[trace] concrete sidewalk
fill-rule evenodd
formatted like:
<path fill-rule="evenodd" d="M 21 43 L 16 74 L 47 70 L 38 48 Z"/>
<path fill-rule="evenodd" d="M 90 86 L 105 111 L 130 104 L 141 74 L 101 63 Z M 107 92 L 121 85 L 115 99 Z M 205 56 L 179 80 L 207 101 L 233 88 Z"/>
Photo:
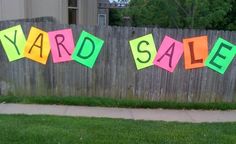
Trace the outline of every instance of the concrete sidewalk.
<path fill-rule="evenodd" d="M 73 106 L 46 105 L 12 104 L 0 104 L 0 114 L 15 114 L 38 115 L 45 115 L 68 116 L 84 117 L 113 118 L 129 119 L 138 120 L 145 120 L 160 121 L 164 121 L 171 122 L 169 121 L 184 122 L 200 123 L 205 122 L 236 122 L 236 110 L 232 111 L 209 111 L 187 110 L 174 110 L 152 109 L 138 109 L 116 108 L 109 108 L 95 107 Z"/>

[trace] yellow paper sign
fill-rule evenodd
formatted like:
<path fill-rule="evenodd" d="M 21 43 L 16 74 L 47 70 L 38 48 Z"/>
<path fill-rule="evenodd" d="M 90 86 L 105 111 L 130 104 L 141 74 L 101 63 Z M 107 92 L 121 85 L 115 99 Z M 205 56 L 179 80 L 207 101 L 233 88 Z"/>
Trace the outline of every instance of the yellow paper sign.
<path fill-rule="evenodd" d="M 23 54 L 26 41 L 26 39 L 23 31 L 21 25 L 17 25 L 7 29 L 0 31 L 0 38 L 1 42 L 10 62 L 23 58 L 24 56 Z"/>
<path fill-rule="evenodd" d="M 139 38 L 132 40 L 129 42 L 131 47 L 131 50 L 133 54 L 133 57 L 135 61 L 137 69 L 140 70 L 148 67 L 153 65 L 153 62 L 155 58 L 157 52 L 156 49 L 152 33 L 147 35 L 143 36 Z"/>
<path fill-rule="evenodd" d="M 48 57 L 50 52 L 50 43 L 48 35 L 48 33 L 37 28 L 33 27 L 32 27 L 29 34 L 26 44 L 26 46 L 24 52 L 25 57 L 37 62 L 41 63 L 42 64 L 46 64 L 47 62 Z"/>

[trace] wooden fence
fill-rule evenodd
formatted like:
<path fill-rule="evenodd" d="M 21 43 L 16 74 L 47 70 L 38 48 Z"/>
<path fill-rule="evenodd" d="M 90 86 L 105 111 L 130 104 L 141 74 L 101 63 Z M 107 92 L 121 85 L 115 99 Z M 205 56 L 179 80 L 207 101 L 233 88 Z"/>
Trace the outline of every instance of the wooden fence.
<path fill-rule="evenodd" d="M 200 30 L 182 29 L 141 28 L 125 27 L 111 27 L 89 26 L 61 25 L 50 22 L 0 22 L 0 30 L 19 24 L 21 23 L 27 38 L 31 26 L 35 26 L 44 30 L 48 31 L 66 28 L 72 28 L 75 42 L 77 40 L 81 31 L 85 30 L 105 40 L 105 44 L 93 69 L 89 69 L 73 61 L 60 64 L 53 64 L 51 56 L 46 66 L 37 63 L 26 59 L 22 59 L 15 62 L 9 62 L 5 53 L 0 43 L 0 95 L 35 96 L 86 96 L 90 97 L 94 96 L 120 98 L 129 98 L 162 101 L 193 102 L 236 102 L 236 87 L 235 83 L 236 79 L 236 64 L 235 60 L 223 76 L 207 68 L 196 69 L 192 70 L 185 70 L 183 65 L 184 61 L 182 57 L 174 73 L 170 73 L 154 66 L 137 72 L 128 41 L 147 34 L 152 33 L 155 39 L 156 47 L 158 47 L 166 34 L 180 41 L 186 37 L 198 36 L 205 35 L 209 35 L 209 49 L 211 49 L 214 43 L 219 36 L 236 44 L 236 33 L 227 31 Z"/>

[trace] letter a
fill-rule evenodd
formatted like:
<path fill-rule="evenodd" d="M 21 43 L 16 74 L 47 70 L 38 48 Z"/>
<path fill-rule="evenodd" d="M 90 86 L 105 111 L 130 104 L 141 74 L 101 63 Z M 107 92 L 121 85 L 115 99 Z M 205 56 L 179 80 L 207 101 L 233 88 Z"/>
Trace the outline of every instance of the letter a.
<path fill-rule="evenodd" d="M 48 57 L 50 52 L 50 45 L 49 38 L 47 32 L 45 32 L 41 30 L 34 27 L 32 27 L 29 34 L 26 44 L 25 51 L 24 50 L 25 57 L 34 61 L 38 62 L 42 64 L 46 64 L 47 62 Z"/>
<path fill-rule="evenodd" d="M 176 40 L 171 38 L 172 37 L 165 36 L 165 37 L 159 49 L 156 57 L 154 61 L 154 65 L 155 65 L 164 69 L 170 72 L 174 72 L 175 69 L 183 53 L 183 44 L 180 42 Z"/>

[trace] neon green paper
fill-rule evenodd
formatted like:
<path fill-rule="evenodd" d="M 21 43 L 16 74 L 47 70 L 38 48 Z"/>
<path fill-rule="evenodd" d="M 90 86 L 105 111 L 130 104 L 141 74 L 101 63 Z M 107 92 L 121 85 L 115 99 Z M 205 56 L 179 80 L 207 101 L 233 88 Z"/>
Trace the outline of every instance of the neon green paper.
<path fill-rule="evenodd" d="M 224 74 L 227 69 L 232 61 L 233 61 L 234 57 L 236 53 L 236 46 L 233 44 L 221 38 L 218 38 L 218 39 L 214 45 L 214 46 L 205 63 L 206 66 L 215 71 L 221 73 L 219 74 Z"/>
<path fill-rule="evenodd" d="M 131 49 L 136 66 L 138 70 L 140 70 L 153 65 L 153 62 L 155 58 L 157 52 L 154 41 L 153 36 L 152 34 L 148 34 L 148 35 L 132 40 L 129 42 L 131 47 Z"/>
<path fill-rule="evenodd" d="M 13 27 L 0 31 L 0 39 L 6 54 L 7 54 L 8 60 L 11 62 L 20 59 L 24 57 L 24 53 L 23 53 L 26 42 L 26 39 L 22 29 L 21 25 L 18 25 Z"/>
<path fill-rule="evenodd" d="M 76 45 L 76 47 L 73 54 L 72 55 L 72 59 L 79 63 L 84 65 L 90 68 L 93 68 L 94 65 L 100 52 L 102 49 L 104 42 L 104 41 L 85 31 L 83 31 Z"/>

